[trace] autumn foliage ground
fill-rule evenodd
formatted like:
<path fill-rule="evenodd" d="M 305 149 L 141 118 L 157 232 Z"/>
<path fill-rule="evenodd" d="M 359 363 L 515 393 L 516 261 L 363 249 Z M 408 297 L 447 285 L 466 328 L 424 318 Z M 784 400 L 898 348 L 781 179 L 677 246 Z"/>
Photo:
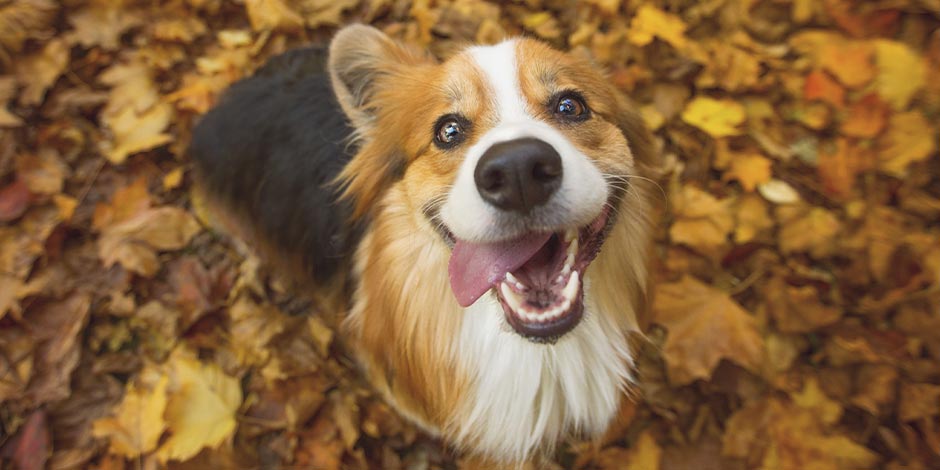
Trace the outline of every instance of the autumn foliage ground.
<path fill-rule="evenodd" d="M 933 0 L 736 0 L 590 1 L 520 0 L 510 2 L 403 0 L 2 0 L 0 9 L 0 468 L 454 468 L 460 460 L 397 416 L 365 387 L 334 339 L 334 320 L 317 314 L 317 306 L 289 293 L 235 243 L 206 228 L 203 203 L 190 195 L 190 163 L 184 151 L 193 125 L 226 87 L 272 55 L 295 45 L 324 42 L 339 24 L 360 20 L 443 55 L 465 41 L 491 42 L 508 33 L 534 35 L 609 67 L 612 82 L 635 99 L 667 162 L 662 187 L 668 209 L 658 235 L 655 303 L 648 343 L 641 352 L 638 389 L 606 439 L 598 445 L 571 441 L 554 457 L 558 468 L 609 469 L 940 469 L 940 165 L 937 124 L 940 114 L 940 2 Z"/>

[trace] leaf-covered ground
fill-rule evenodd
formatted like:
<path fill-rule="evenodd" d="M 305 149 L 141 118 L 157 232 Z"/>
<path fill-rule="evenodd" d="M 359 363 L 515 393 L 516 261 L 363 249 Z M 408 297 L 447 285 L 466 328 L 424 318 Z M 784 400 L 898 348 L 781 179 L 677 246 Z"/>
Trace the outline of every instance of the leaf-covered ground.
<path fill-rule="evenodd" d="M 669 207 L 658 236 L 654 322 L 640 360 L 638 391 L 601 445 L 573 442 L 558 451 L 557 467 L 587 469 L 940 469 L 940 36 L 940 2 L 933 0 L 480 1 L 476 0 L 0 0 L 0 463 L 1 468 L 454 468 L 460 460 L 397 416 L 365 387 L 333 336 L 335 320 L 317 314 L 317 306 L 290 294 L 237 244 L 205 228 L 205 208 L 190 196 L 190 164 L 184 152 L 193 122 L 212 105 L 223 89 L 274 54 L 299 44 L 324 43 L 339 24 L 361 20 L 442 55 L 465 41 L 493 42 L 508 33 L 533 35 L 608 66 L 612 82 L 636 100 L 668 163 L 662 185 Z"/>

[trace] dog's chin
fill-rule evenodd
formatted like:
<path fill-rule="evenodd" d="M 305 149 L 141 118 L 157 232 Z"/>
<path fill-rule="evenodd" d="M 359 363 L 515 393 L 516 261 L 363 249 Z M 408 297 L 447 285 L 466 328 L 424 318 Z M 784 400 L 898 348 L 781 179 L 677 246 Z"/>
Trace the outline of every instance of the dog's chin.
<path fill-rule="evenodd" d="M 586 226 L 559 231 L 552 234 L 541 248 L 520 267 L 502 276 L 493 283 L 491 289 L 502 308 L 508 325 L 519 335 L 532 342 L 553 344 L 577 327 L 584 315 L 584 279 L 585 271 L 601 250 L 613 222 L 613 214 L 608 204 L 597 217 Z M 448 231 L 443 235 L 448 245 L 453 246 L 454 236 Z"/>

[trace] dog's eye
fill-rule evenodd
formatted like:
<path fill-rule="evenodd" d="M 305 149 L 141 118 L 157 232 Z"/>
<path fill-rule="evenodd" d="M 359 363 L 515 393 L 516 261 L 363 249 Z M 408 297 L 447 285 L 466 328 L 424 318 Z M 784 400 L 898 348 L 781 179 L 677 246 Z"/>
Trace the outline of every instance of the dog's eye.
<path fill-rule="evenodd" d="M 455 115 L 448 115 L 440 118 L 435 127 L 435 143 L 438 147 L 446 149 L 458 145 L 464 138 L 468 126 L 465 119 Z"/>
<path fill-rule="evenodd" d="M 578 95 L 574 93 L 565 93 L 558 97 L 553 110 L 556 116 L 569 120 L 584 120 L 588 115 L 588 109 L 583 99 Z"/>

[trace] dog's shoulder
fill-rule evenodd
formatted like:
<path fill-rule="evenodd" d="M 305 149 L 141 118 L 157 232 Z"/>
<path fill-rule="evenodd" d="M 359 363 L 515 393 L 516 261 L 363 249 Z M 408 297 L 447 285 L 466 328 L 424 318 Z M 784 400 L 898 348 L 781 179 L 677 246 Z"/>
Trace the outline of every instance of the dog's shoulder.
<path fill-rule="evenodd" d="M 252 76 L 233 85 L 223 95 L 217 105 L 203 117 L 194 129 L 189 152 L 194 161 L 199 182 L 210 196 L 235 213 L 240 223 L 249 225 L 255 243 L 263 244 L 279 258 L 298 260 L 303 270 L 317 282 L 324 282 L 334 276 L 354 247 L 358 231 L 349 221 L 350 207 L 338 198 L 338 190 L 333 181 L 355 152 L 348 140 L 352 132 L 334 95 L 326 69 L 326 51 L 319 48 L 304 48 L 287 52 L 271 59 Z"/>

